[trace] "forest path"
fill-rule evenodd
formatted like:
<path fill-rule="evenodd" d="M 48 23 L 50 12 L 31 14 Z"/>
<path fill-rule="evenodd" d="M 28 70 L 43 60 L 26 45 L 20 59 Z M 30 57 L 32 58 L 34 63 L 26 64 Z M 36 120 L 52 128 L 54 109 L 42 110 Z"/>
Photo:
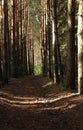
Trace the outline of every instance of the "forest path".
<path fill-rule="evenodd" d="M 20 78 L 16 79 L 15 81 L 9 82 L 9 84 L 0 88 L 0 130 L 83 130 L 83 96 L 76 93 L 71 92 L 70 90 L 66 90 L 55 85 L 52 85 L 51 87 L 51 83 L 49 79 L 44 77 L 38 76 L 26 76 L 28 77 Z"/>

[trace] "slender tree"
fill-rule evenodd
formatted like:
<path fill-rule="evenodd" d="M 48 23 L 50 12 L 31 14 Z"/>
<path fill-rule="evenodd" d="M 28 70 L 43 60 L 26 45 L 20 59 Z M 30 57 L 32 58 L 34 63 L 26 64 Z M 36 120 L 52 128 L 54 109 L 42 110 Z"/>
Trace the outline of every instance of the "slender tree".
<path fill-rule="evenodd" d="M 79 6 L 78 19 L 78 92 L 82 94 L 83 94 L 83 0 L 79 0 Z"/>
<path fill-rule="evenodd" d="M 9 33 L 8 24 L 8 1 L 6 0 L 4 0 L 4 82 L 7 83 L 8 83 L 9 72 L 8 61 L 8 31 Z"/>
<path fill-rule="evenodd" d="M 16 2 L 17 1 L 13 0 L 13 77 L 17 77 L 17 71 L 16 58 L 16 15 L 15 17 L 16 13 Z"/>
<path fill-rule="evenodd" d="M 68 65 L 67 76 L 67 86 L 71 88 L 71 89 L 75 89 L 75 0 L 68 0 L 68 61 L 67 65 L 68 63 L 67 67 Z"/>
<path fill-rule="evenodd" d="M 43 55 L 42 53 L 43 57 L 43 75 L 46 76 L 48 75 L 48 71 L 47 67 L 48 69 L 47 64 L 47 36 L 46 38 L 47 33 L 46 22 L 47 19 L 46 14 L 46 10 L 43 14 L 43 28 L 42 33 L 43 31 L 42 43 Z"/>
<path fill-rule="evenodd" d="M 24 74 L 23 65 L 24 67 L 23 62 L 23 13 L 24 9 L 23 11 L 23 5 L 22 0 L 20 0 L 20 30 L 21 30 L 20 34 L 21 38 L 20 36 L 21 46 L 21 70 L 23 76 Z"/>
<path fill-rule="evenodd" d="M 47 23 L 48 23 L 47 35 L 47 39 L 49 51 L 49 77 L 53 79 L 53 69 L 52 71 L 53 67 L 53 55 L 52 50 L 53 52 L 52 47 L 52 27 L 51 14 L 51 0 L 47 0 L 47 11 L 48 19 Z"/>
<path fill-rule="evenodd" d="M 2 72 L 1 61 L 2 61 L 1 58 L 1 42 L 0 44 L 0 81 L 2 81 Z M 0 40 L 1 40 L 1 39 L 0 38 Z"/>
<path fill-rule="evenodd" d="M 0 81 L 2 81 L 2 18 L 0 18 Z M 3 17 L 2 14 L 2 3 L 0 3 L 1 10 L 0 15 L 2 17 Z"/>
<path fill-rule="evenodd" d="M 54 60 L 55 70 L 54 68 L 55 73 L 56 83 L 59 83 L 60 81 L 59 73 L 59 68 L 61 70 L 61 67 L 60 65 L 59 67 L 59 62 L 60 64 L 61 65 L 61 61 L 60 52 L 59 43 L 58 34 L 58 30 L 57 26 L 58 22 L 57 15 L 57 1 L 55 0 L 53 0 L 53 4 L 54 10 L 53 9 L 54 13 L 53 11 L 54 17 L 53 15 L 54 23 L 54 33 L 55 37 L 54 50 Z M 60 74 L 61 72 L 60 70 Z"/>

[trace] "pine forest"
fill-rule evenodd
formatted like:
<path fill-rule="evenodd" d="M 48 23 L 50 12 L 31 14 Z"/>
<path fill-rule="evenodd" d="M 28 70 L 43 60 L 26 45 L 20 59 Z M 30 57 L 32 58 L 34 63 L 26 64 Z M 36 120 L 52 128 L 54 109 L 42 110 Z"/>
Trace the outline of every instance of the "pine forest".
<path fill-rule="evenodd" d="M 83 130 L 83 0 L 29 0 L 0 0 L 0 130 Z"/>

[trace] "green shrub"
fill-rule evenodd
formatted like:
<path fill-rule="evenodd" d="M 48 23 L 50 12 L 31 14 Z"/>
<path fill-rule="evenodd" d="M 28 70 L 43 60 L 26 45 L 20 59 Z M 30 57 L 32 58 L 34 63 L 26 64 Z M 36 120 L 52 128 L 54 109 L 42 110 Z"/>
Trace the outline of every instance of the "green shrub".
<path fill-rule="evenodd" d="M 39 65 L 35 65 L 34 70 L 34 74 L 37 75 L 42 75 L 42 64 L 37 64 Z"/>

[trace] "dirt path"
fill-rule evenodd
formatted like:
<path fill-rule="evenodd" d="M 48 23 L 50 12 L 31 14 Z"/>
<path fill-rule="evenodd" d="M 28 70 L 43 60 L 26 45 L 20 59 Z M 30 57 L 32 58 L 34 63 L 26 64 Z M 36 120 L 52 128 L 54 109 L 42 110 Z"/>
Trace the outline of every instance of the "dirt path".
<path fill-rule="evenodd" d="M 50 82 L 48 78 L 44 78 L 40 76 L 27 76 L 29 77 L 20 78 L 14 81 L 10 82 L 8 86 L 1 87 L 0 90 L 0 130 L 83 130 L 83 96 L 77 94 L 61 88 L 56 87 L 55 85 L 51 87 L 49 87 L 51 86 L 47 83 Z"/>

